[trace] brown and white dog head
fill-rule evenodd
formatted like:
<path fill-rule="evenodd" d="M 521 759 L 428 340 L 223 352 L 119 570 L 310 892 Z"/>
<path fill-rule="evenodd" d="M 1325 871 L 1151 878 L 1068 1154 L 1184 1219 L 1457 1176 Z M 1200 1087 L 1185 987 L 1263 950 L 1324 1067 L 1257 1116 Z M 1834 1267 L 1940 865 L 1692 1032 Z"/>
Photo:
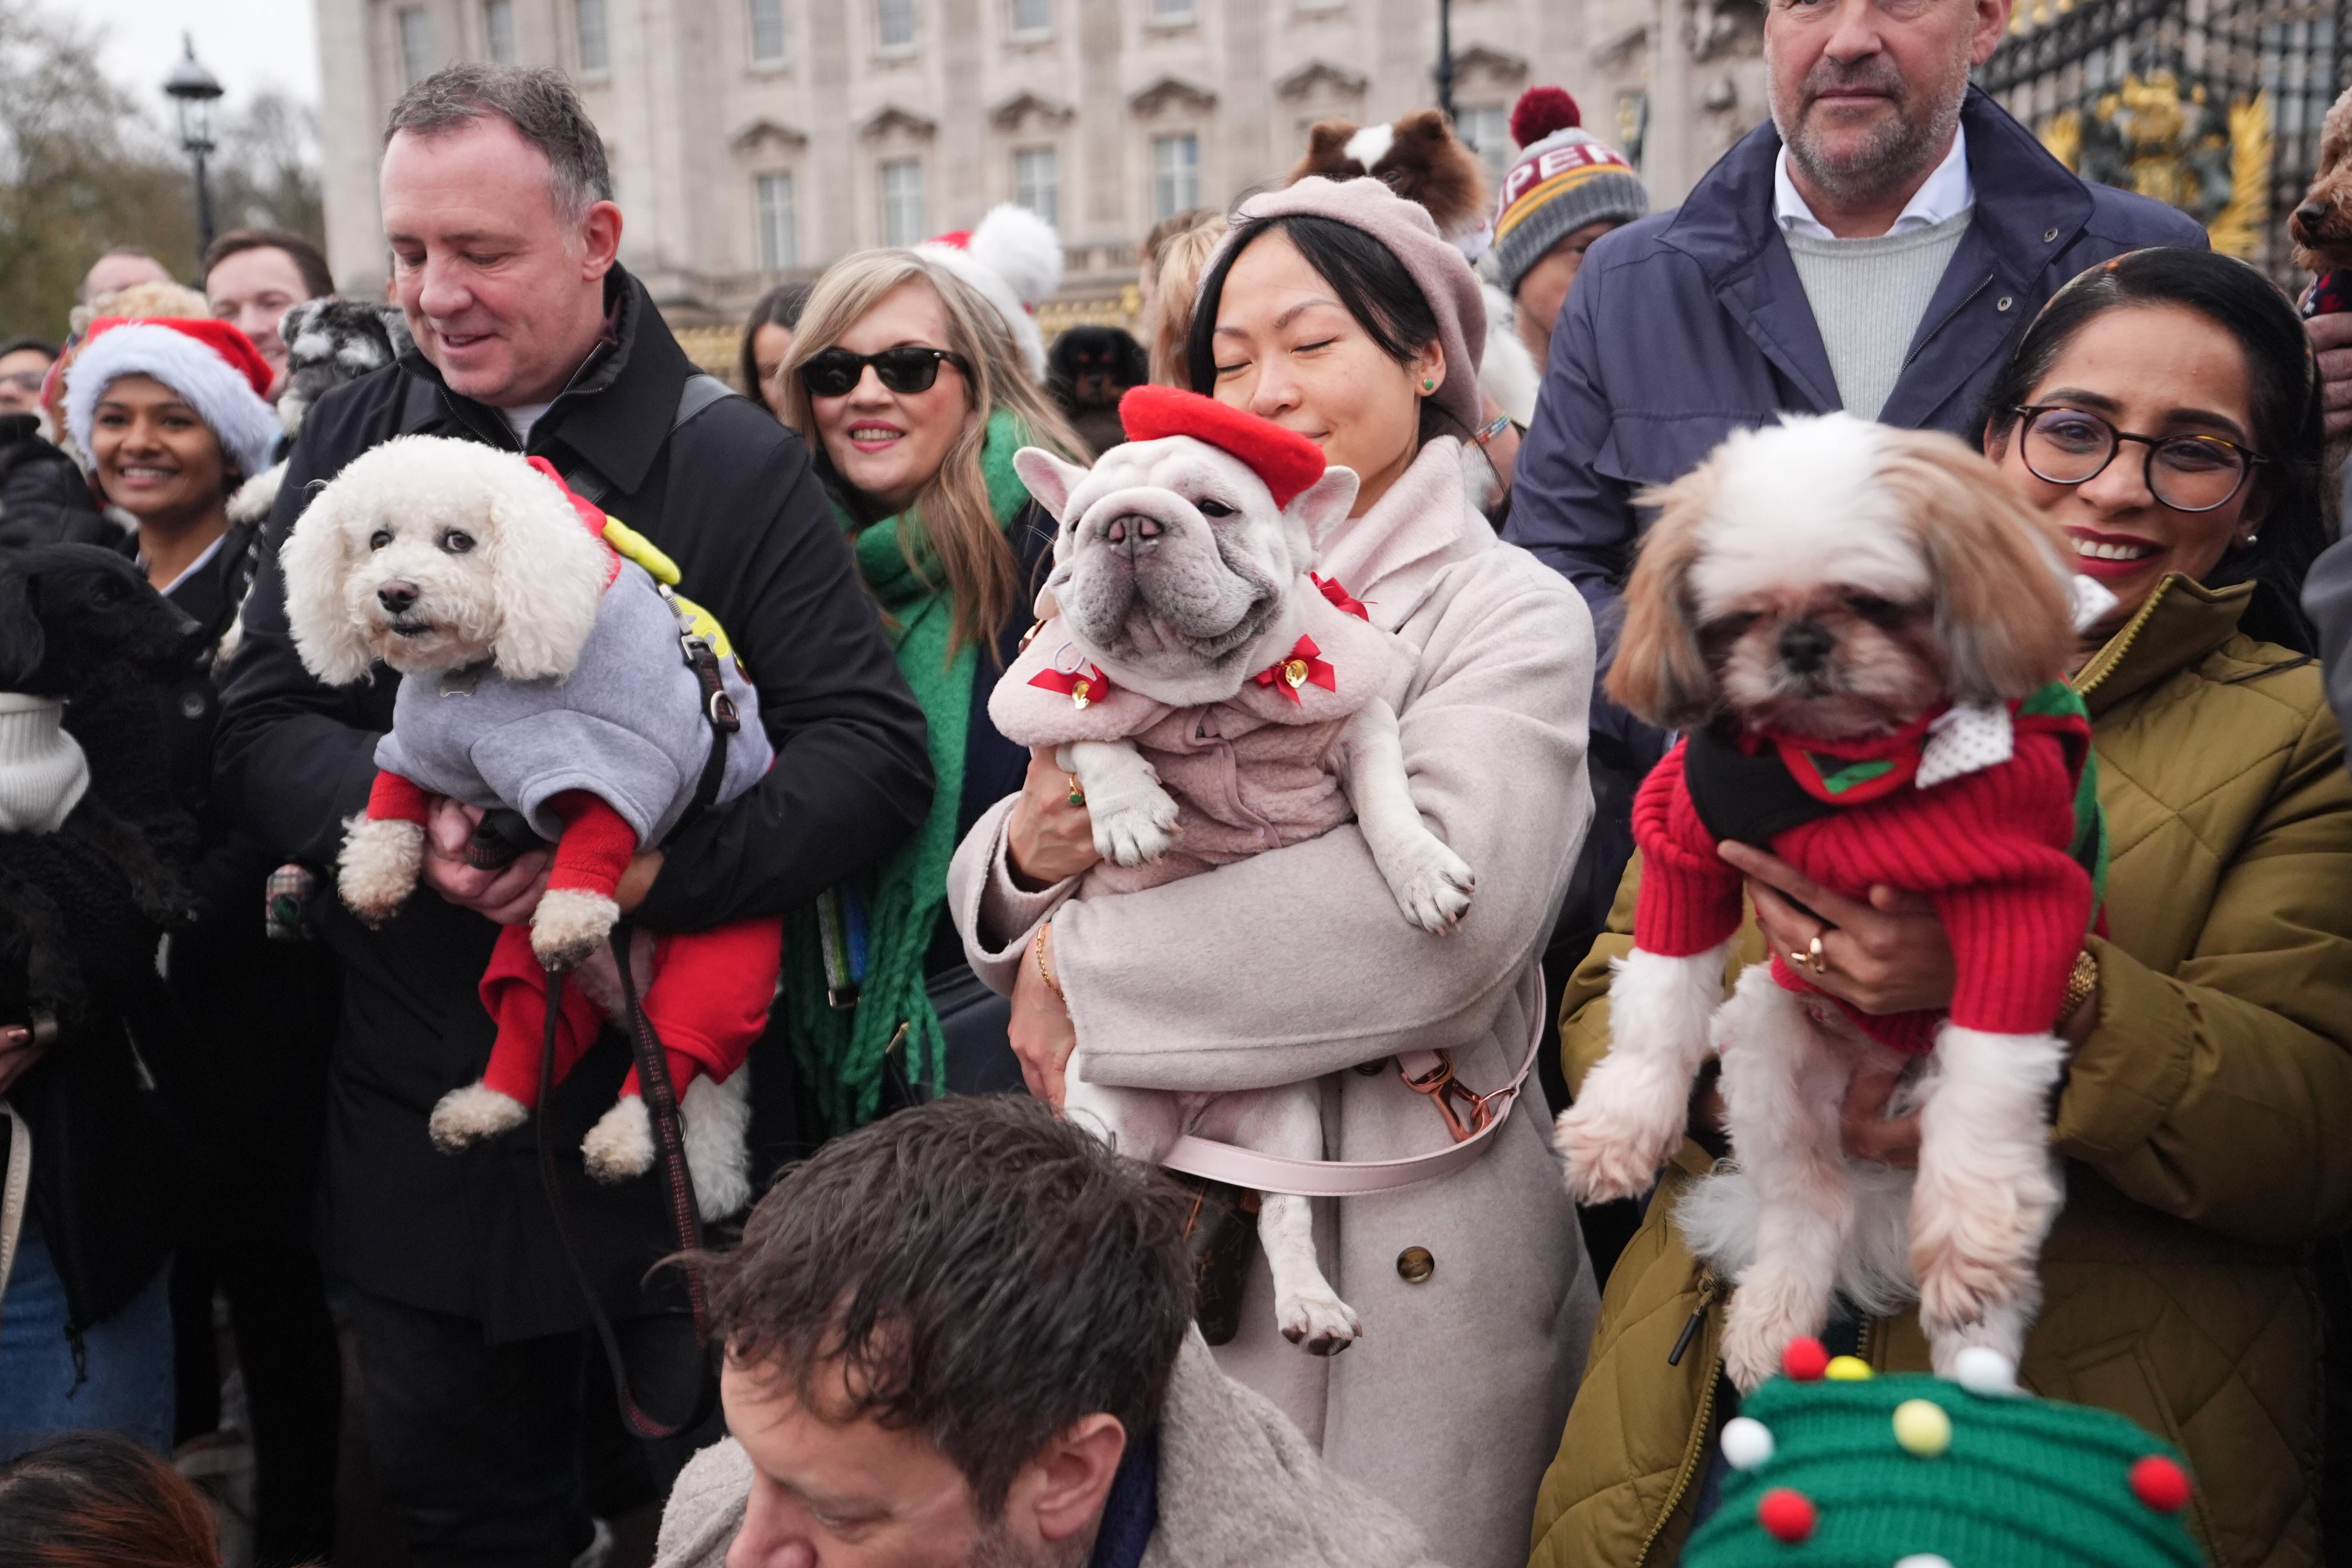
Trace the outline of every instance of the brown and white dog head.
<path fill-rule="evenodd" d="M 1359 482 L 1352 469 L 1322 467 L 1320 452 L 1294 434 L 1193 395 L 1153 387 L 1132 391 L 1120 407 L 1131 434 L 1171 430 L 1111 448 L 1089 470 L 1032 447 L 1016 453 L 1014 468 L 1059 525 L 1046 588 L 1066 625 L 1113 679 L 1173 707 L 1230 699 L 1250 676 L 1286 652 L 1297 635 L 1292 591 L 1316 563 L 1316 540 L 1349 514 Z M 1175 419 L 1157 425 L 1139 410 L 1177 411 Z"/>
<path fill-rule="evenodd" d="M 2323 121 L 2316 171 L 2303 200 L 2290 216 L 2289 233 L 2294 246 L 2294 265 L 2315 273 L 2352 267 L 2352 88 L 2347 88 L 2327 111 Z"/>
<path fill-rule="evenodd" d="M 289 629 L 305 668 L 330 685 L 360 679 L 377 658 L 403 675 L 457 669 L 489 660 L 509 680 L 560 679 L 574 668 L 615 567 L 613 552 L 591 530 L 564 488 L 518 455 L 457 439 L 412 435 L 388 441 L 356 458 L 320 491 L 296 524 L 282 552 Z"/>
<path fill-rule="evenodd" d="M 1990 462 L 1948 435 L 1898 430 L 1836 413 L 1735 434 L 1688 476 L 1641 498 L 1662 511 L 1644 539 L 1625 593 L 1626 620 L 1605 689 L 1630 710 L 1662 728 L 1696 729 L 1728 712 L 1748 728 L 1831 740 L 1892 732 L 1939 701 L 1981 706 L 2022 698 L 2062 673 L 2074 641 L 2067 557 L 2055 529 L 2020 501 Z"/>

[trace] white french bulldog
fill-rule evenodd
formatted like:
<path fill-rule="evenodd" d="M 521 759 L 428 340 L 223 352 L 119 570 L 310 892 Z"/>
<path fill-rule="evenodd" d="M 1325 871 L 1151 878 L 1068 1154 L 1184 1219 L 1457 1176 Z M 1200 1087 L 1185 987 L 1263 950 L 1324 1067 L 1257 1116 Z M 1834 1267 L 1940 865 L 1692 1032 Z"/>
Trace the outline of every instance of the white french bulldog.
<path fill-rule="evenodd" d="M 1250 463 L 1206 439 L 1178 434 L 1115 447 L 1087 470 L 1033 447 L 1016 454 L 1015 469 L 1060 525 L 1040 613 L 1050 613 L 991 696 L 991 717 L 1009 740 L 1055 751 L 1088 807 L 1101 863 L 1087 874 L 1081 894 L 1116 893 L 1151 886 L 1319 835 L 1352 817 L 1407 921 L 1433 934 L 1451 931 L 1469 908 L 1473 872 L 1423 822 L 1412 798 L 1391 691 L 1401 692 L 1413 665 L 1410 647 L 1371 624 L 1344 589 L 1312 576 L 1317 535 L 1345 521 L 1359 484 L 1352 470 L 1333 467 L 1282 503 Z M 1305 1161 L 1324 1156 L 1319 1098 L 1312 1083 L 1244 1091 L 1178 1093 L 1089 1083 L 1083 1045 L 1070 1062 L 1066 1113 L 1089 1121 L 1119 1151 L 1155 1163 L 1185 1133 Z M 1265 1194 L 1259 1227 L 1273 1275 L 1281 1331 L 1316 1354 L 1337 1353 L 1362 1331 L 1318 1268 L 1307 1199 Z"/>

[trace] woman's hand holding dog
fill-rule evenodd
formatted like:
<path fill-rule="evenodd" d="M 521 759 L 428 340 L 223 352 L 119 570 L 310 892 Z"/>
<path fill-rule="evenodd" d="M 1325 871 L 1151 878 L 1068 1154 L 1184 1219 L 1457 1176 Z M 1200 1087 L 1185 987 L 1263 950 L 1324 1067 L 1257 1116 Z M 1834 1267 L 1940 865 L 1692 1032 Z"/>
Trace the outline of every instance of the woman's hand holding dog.
<path fill-rule="evenodd" d="M 1028 1092 L 1060 1109 L 1066 1095 L 1066 1066 L 1076 1047 L 1076 1036 L 1066 999 L 1047 984 L 1044 973 L 1054 963 L 1050 922 L 1034 956 L 1026 953 L 1017 972 L 1012 1004 L 1009 1031 L 1011 1047 L 1020 1061 Z"/>
<path fill-rule="evenodd" d="M 481 915 L 502 926 L 529 921 L 546 889 L 551 857 L 548 850 L 530 850 L 498 870 L 472 866 L 466 854 L 484 811 L 445 796 L 433 796 L 420 880 L 446 901 Z M 615 889 L 615 900 L 624 914 L 633 911 L 647 894 L 664 862 L 661 850 L 635 854 Z"/>
<path fill-rule="evenodd" d="M 1748 888 L 1769 950 L 1780 953 L 1810 953 L 1813 941 L 1821 941 L 1821 967 L 1806 975 L 1814 986 L 1873 1016 L 1949 1007 L 1957 973 L 1948 937 L 1929 901 L 1921 895 L 1885 886 L 1873 887 L 1867 903 L 1847 899 L 1819 885 L 1778 858 L 1744 844 L 1724 843 L 1718 853 L 1748 878 Z"/>
<path fill-rule="evenodd" d="M 1034 750 L 1023 787 L 1007 825 L 1007 858 L 1017 881 L 1035 891 L 1085 872 L 1101 858 L 1096 849 L 1091 817 L 1082 800 L 1074 804 L 1070 796 L 1077 793 L 1069 776 L 1059 767 L 1051 750 Z"/>

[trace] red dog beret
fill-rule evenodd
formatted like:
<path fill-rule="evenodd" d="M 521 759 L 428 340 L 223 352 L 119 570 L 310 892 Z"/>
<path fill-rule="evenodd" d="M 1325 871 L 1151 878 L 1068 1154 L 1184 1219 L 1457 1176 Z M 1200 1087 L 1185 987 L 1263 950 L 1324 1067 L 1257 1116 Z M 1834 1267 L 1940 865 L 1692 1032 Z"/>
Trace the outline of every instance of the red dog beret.
<path fill-rule="evenodd" d="M 1322 449 L 1307 437 L 1264 418 L 1200 395 L 1161 385 L 1141 385 L 1126 392 L 1118 405 L 1118 416 L 1129 438 L 1137 442 L 1185 435 L 1218 447 L 1247 465 L 1266 485 L 1277 507 L 1284 507 L 1323 476 L 1327 466 Z"/>

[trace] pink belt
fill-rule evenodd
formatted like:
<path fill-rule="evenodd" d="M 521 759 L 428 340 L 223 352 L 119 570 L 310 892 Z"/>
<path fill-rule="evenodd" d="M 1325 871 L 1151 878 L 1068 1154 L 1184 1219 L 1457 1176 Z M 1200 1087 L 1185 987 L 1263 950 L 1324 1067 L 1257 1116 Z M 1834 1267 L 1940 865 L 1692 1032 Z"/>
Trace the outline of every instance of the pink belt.
<path fill-rule="evenodd" d="M 1449 1146 L 1423 1155 L 1370 1162 L 1302 1160 L 1259 1152 L 1188 1134 L 1178 1139 L 1160 1162 L 1168 1169 L 1260 1191 L 1312 1197 L 1345 1197 L 1394 1191 L 1454 1173 L 1485 1155 L 1521 1093 L 1541 1048 L 1546 995 L 1540 970 L 1531 970 L 1519 990 L 1523 1001 L 1531 989 L 1530 1037 L 1525 1057 L 1508 1085 L 1479 1096 L 1454 1079 L 1450 1053 L 1431 1051 L 1399 1053 L 1397 1067 L 1408 1086 L 1432 1098 L 1454 1140 Z"/>

